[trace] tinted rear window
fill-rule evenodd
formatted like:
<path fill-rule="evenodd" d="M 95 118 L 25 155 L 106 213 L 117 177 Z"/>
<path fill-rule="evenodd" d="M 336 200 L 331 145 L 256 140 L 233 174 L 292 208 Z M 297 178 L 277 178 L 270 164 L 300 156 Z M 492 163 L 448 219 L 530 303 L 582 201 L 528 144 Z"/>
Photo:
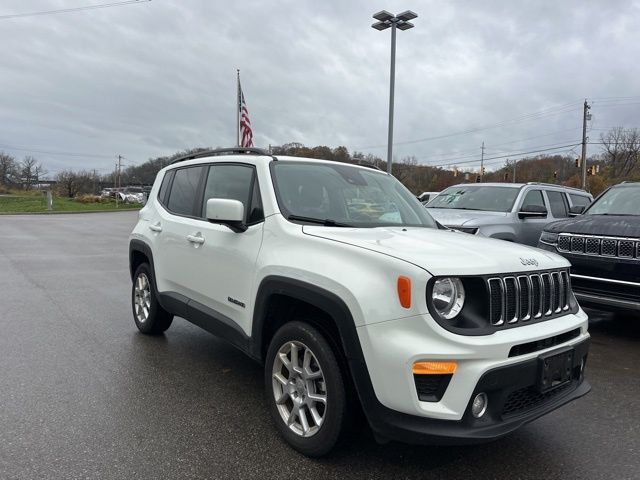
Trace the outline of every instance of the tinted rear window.
<path fill-rule="evenodd" d="M 568 195 L 570 196 L 573 206 L 588 206 L 591 202 L 591 200 L 587 197 L 582 195 L 570 194 Z"/>
<path fill-rule="evenodd" d="M 172 212 L 181 215 L 193 215 L 194 208 L 198 185 L 204 171 L 204 167 L 199 166 L 197 167 L 189 167 L 176 170 L 170 192 L 167 207 Z"/>
<path fill-rule="evenodd" d="M 565 195 L 560 192 L 547 190 L 547 194 L 550 204 L 551 212 L 554 218 L 565 218 L 568 216 L 567 211 Z"/>
<path fill-rule="evenodd" d="M 163 204 L 166 204 L 166 197 L 169 186 L 174 173 L 175 172 L 171 171 L 166 173 L 164 177 L 159 191 L 158 196 L 159 201 Z"/>

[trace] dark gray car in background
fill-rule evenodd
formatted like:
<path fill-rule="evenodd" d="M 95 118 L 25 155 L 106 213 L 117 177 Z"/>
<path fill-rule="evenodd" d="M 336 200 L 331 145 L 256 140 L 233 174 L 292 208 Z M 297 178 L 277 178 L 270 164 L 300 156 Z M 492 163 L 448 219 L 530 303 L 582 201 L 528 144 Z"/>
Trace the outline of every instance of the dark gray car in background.
<path fill-rule="evenodd" d="M 574 216 L 582 212 L 593 200 L 592 195 L 583 190 L 558 185 L 539 183 L 475 183 L 455 185 L 444 190 L 426 206 L 430 214 L 440 223 L 450 228 L 472 234 L 536 246 L 542 230 L 548 223 Z"/>

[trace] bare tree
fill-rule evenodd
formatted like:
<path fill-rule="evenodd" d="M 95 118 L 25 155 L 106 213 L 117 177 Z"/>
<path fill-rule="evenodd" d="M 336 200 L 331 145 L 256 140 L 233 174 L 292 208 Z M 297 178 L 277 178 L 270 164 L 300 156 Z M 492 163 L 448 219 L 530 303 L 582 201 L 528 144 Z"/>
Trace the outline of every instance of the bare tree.
<path fill-rule="evenodd" d="M 80 182 L 76 173 L 70 170 L 64 170 L 56 175 L 57 186 L 60 195 L 72 198 L 78 193 L 79 186 Z"/>
<path fill-rule="evenodd" d="M 7 186 L 16 183 L 17 179 L 17 167 L 15 159 L 11 156 L 0 151 L 0 185 L 4 185 Z"/>
<path fill-rule="evenodd" d="M 34 170 L 37 164 L 37 160 L 31 156 L 26 156 L 21 163 L 21 177 L 23 185 L 26 190 L 30 190 L 34 182 L 35 177 L 34 174 L 35 174 Z"/>
<path fill-rule="evenodd" d="M 76 172 L 70 170 L 66 170 L 57 174 L 56 177 L 58 191 L 60 195 L 72 198 L 80 194 L 93 193 L 94 177 L 93 172 L 89 172 L 84 170 Z"/>
<path fill-rule="evenodd" d="M 640 162 L 640 130 L 636 128 L 628 129 L 621 127 L 617 127 L 600 136 L 604 152 L 604 159 L 610 168 L 611 177 L 615 179 L 621 179 L 627 177 L 639 168 Z"/>
<path fill-rule="evenodd" d="M 38 184 L 43 178 L 45 176 L 49 173 L 43 166 L 40 162 L 33 169 L 34 184 Z"/>

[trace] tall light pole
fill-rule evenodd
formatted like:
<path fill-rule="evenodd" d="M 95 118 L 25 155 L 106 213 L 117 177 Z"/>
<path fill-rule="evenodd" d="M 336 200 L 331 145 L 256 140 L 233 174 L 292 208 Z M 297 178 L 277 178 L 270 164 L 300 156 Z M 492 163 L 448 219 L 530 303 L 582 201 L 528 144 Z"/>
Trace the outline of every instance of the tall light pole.
<path fill-rule="evenodd" d="M 387 172 L 391 175 L 392 169 L 393 126 L 394 106 L 395 68 L 396 36 L 396 29 L 407 30 L 414 27 L 410 20 L 417 18 L 417 14 L 408 10 L 395 16 L 388 12 L 383 10 L 373 15 L 373 19 L 379 20 L 371 26 L 372 28 L 381 31 L 391 27 L 392 31 L 391 38 L 391 56 L 390 79 L 389 119 L 388 136 L 387 163 Z"/>

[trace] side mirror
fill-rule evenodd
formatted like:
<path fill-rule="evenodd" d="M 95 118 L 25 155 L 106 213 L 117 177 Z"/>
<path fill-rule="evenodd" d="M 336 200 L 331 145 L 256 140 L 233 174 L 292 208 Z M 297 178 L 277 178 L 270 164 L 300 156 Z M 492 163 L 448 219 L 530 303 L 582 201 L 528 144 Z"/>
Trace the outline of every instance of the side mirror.
<path fill-rule="evenodd" d="M 521 219 L 533 217 L 541 217 L 539 218 L 547 217 L 548 213 L 546 208 L 543 206 L 529 204 L 531 205 L 524 205 L 518 213 L 518 214 Z"/>
<path fill-rule="evenodd" d="M 577 216 L 582 214 L 586 208 L 585 206 L 571 206 L 569 210 L 569 215 L 572 216 Z"/>
<path fill-rule="evenodd" d="M 247 227 L 244 223 L 244 207 L 243 203 L 237 200 L 216 198 L 207 199 L 206 210 L 206 217 L 209 222 L 222 224 L 227 226 L 233 231 L 237 233 L 246 231 Z"/>

